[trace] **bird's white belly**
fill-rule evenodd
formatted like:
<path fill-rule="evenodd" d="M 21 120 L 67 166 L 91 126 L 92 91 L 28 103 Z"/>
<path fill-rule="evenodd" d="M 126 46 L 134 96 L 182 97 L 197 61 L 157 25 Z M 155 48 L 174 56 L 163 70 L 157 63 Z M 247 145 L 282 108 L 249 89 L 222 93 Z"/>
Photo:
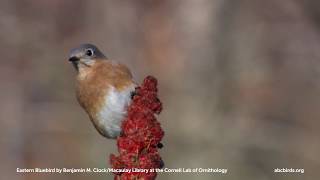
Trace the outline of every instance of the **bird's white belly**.
<path fill-rule="evenodd" d="M 121 131 L 121 123 L 127 114 L 127 107 L 130 105 L 131 101 L 131 93 L 135 90 L 135 86 L 129 86 L 128 88 L 121 91 L 119 91 L 113 87 L 110 88 L 106 94 L 103 106 L 98 114 L 97 118 L 99 125 L 100 130 L 104 133 L 104 135 L 110 138 L 113 138 L 118 137 Z"/>

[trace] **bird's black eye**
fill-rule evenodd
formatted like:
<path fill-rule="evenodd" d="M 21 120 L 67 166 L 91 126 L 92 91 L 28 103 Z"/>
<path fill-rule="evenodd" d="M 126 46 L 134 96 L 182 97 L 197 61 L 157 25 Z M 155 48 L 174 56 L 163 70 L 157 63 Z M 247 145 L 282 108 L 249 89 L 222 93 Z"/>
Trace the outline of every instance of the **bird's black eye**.
<path fill-rule="evenodd" d="M 87 49 L 86 52 L 87 57 L 88 56 L 92 56 L 93 54 L 93 50 L 91 49 Z"/>

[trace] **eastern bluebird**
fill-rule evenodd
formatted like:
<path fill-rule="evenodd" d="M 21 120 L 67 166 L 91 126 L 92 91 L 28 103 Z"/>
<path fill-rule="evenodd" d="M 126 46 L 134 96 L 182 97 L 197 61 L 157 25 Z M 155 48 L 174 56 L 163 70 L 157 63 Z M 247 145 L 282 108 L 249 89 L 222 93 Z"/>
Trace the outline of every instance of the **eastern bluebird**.
<path fill-rule="evenodd" d="M 69 60 L 73 65 L 77 71 L 77 84 L 76 91 L 77 99 L 79 103 L 87 113 L 92 123 L 100 134 L 108 138 L 115 138 L 120 135 L 121 129 L 121 123 L 127 113 L 127 108 L 130 104 L 132 95 L 135 91 L 136 83 L 133 81 L 131 72 L 126 66 L 109 59 L 95 46 L 91 44 L 83 44 L 78 47 L 71 50 Z"/>

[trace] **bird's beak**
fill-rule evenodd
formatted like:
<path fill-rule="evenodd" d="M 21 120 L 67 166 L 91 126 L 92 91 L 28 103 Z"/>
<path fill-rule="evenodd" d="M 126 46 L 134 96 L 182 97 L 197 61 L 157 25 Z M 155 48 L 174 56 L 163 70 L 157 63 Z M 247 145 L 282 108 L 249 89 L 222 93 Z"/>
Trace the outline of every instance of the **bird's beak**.
<path fill-rule="evenodd" d="M 79 58 L 75 56 L 71 56 L 69 59 L 69 62 L 71 62 L 76 70 L 79 71 L 79 69 L 78 65 L 80 61 L 80 58 Z"/>
<path fill-rule="evenodd" d="M 71 56 L 69 59 L 69 61 L 75 63 L 73 62 L 78 62 L 80 59 L 79 58 L 75 56 Z"/>

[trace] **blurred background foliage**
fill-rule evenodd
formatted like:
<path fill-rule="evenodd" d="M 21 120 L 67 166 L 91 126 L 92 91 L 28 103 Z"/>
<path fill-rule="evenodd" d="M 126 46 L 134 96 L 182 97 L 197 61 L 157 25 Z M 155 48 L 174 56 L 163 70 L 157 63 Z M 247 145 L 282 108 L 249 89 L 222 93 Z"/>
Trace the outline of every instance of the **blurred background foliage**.
<path fill-rule="evenodd" d="M 75 99 L 75 71 L 67 60 L 69 49 L 87 41 L 96 44 L 111 59 L 115 59 L 129 66 L 138 82 L 141 82 L 146 75 L 153 75 L 158 78 L 160 85 L 160 97 L 164 104 L 164 111 L 159 117 L 166 134 L 161 154 L 168 168 L 187 167 L 196 167 L 229 168 L 228 174 L 223 176 L 206 174 L 159 174 L 158 179 L 284 179 L 316 179 L 320 164 L 319 120 L 320 116 L 320 61 L 320 2 L 316 0 L 270 0 L 266 1 L 198 0 L 121 0 L 93 1 L 77 0 L 1 0 L 0 5 L 0 41 L 1 55 L 0 78 L 0 147 L 0 179 L 34 180 L 47 179 L 51 180 L 88 179 L 112 179 L 112 174 L 16 174 L 16 168 L 109 167 L 108 158 L 109 154 L 116 151 L 115 141 L 105 139 L 96 132 L 88 118 Z M 305 174 L 273 174 L 273 168 L 305 168 Z"/>

